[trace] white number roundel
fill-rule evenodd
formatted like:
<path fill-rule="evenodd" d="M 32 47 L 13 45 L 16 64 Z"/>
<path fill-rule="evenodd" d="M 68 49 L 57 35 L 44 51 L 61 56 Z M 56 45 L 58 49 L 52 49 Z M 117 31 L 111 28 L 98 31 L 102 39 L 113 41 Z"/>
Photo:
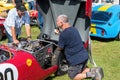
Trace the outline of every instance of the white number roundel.
<path fill-rule="evenodd" d="M 5 64 L 0 64 L 0 77 L 1 79 L 0 80 L 18 80 L 18 71 L 16 67 L 12 64 L 8 63 L 3 63 Z"/>

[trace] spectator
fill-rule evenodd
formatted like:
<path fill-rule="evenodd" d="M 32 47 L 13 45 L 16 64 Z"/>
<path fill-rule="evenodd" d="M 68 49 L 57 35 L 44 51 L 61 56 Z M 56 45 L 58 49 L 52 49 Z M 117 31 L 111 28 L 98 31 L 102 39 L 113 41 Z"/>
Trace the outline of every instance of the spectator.
<path fill-rule="evenodd" d="M 12 0 L 13 5 L 16 6 L 16 5 L 21 3 L 24 4 L 24 0 Z"/>
<path fill-rule="evenodd" d="M 68 74 L 69 77 L 73 80 L 83 80 L 85 78 L 92 78 L 96 80 L 101 80 L 102 77 L 101 76 L 100 70 L 101 71 L 103 70 L 100 68 L 93 68 L 91 69 L 86 67 L 86 66 L 88 59 L 88 54 L 86 50 L 83 45 L 83 43 L 80 36 L 78 31 L 75 27 L 71 26 L 68 20 L 68 17 L 65 15 L 59 15 L 57 18 L 57 19 L 56 23 L 58 27 L 62 29 L 62 30 L 61 34 L 58 29 L 54 31 L 56 32 L 54 33 L 60 34 L 59 40 L 58 42 L 58 46 L 59 46 L 58 50 L 64 50 L 64 53 L 69 65 Z"/>
<path fill-rule="evenodd" d="M 34 10 L 35 8 L 35 4 L 34 0 L 27 0 L 29 6 L 29 10 Z"/>
<path fill-rule="evenodd" d="M 14 42 L 15 43 L 19 43 L 18 38 L 18 37 L 21 33 L 21 28 L 23 24 L 25 24 L 27 37 L 28 41 L 31 37 L 31 32 L 30 28 L 31 30 L 30 25 L 30 18 L 28 12 L 27 12 L 25 7 L 24 4 L 20 4 L 22 3 L 18 4 L 17 3 L 16 8 L 11 9 L 8 13 L 8 15 L 4 23 L 5 31 L 6 29 L 6 34 L 8 38 L 8 43 Z"/>

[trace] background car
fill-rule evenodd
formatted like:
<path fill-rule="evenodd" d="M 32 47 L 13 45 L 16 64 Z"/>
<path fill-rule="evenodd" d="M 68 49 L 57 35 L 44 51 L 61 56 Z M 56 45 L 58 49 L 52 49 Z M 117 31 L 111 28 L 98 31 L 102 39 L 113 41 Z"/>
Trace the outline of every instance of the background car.
<path fill-rule="evenodd" d="M 5 29 L 3 25 L 3 24 L 5 20 L 5 18 L 0 17 L 0 40 L 2 40 L 2 39 L 5 35 Z"/>
<path fill-rule="evenodd" d="M 103 39 L 117 38 L 115 39 L 120 40 L 120 5 L 112 5 L 106 4 L 103 4 L 95 6 L 92 8 L 92 14 L 91 25 L 90 32 L 90 36 L 94 37 L 105 38 Z"/>
<path fill-rule="evenodd" d="M 30 19 L 30 25 L 33 26 L 39 25 L 38 24 L 38 11 L 36 10 L 31 10 L 29 11 Z"/>
<path fill-rule="evenodd" d="M 0 7 L 2 7 L 6 9 L 7 10 L 9 10 L 15 7 L 14 6 L 12 3 L 12 0 L 10 0 L 10 2 L 7 1 L 9 0 L 1 0 L 0 3 Z M 28 11 L 28 4 L 29 3 L 25 2 L 25 6 L 27 9 Z"/>

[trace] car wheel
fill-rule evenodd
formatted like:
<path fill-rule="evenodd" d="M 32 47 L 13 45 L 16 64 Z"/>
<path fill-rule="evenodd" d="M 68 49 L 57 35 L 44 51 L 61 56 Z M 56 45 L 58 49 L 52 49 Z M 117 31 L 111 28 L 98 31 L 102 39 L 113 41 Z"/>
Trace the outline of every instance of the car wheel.
<path fill-rule="evenodd" d="M 2 38 L 2 30 L 0 28 L 0 41 Z"/>
<path fill-rule="evenodd" d="M 116 38 L 116 40 L 120 40 L 120 32 L 119 32 Z"/>
<path fill-rule="evenodd" d="M 59 76 L 64 74 L 67 73 L 68 69 L 68 65 L 64 55 L 62 54 L 64 53 L 60 53 L 62 52 L 56 49 L 54 52 L 53 56 L 52 57 L 52 65 L 58 65 L 58 69 L 55 74 L 55 75 Z"/>
<path fill-rule="evenodd" d="M 37 24 L 37 19 L 35 18 L 30 18 L 30 25 L 32 26 L 36 26 Z"/>

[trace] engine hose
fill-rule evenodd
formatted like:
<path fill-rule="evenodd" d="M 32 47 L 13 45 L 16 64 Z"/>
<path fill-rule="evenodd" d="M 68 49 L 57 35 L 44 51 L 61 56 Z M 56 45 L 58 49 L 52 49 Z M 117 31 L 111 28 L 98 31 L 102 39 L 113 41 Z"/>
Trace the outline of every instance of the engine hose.
<path fill-rule="evenodd" d="M 11 59 L 12 57 L 12 52 L 11 54 L 10 49 L 5 43 L 4 45 L 7 49 L 10 57 L 8 58 Z"/>

